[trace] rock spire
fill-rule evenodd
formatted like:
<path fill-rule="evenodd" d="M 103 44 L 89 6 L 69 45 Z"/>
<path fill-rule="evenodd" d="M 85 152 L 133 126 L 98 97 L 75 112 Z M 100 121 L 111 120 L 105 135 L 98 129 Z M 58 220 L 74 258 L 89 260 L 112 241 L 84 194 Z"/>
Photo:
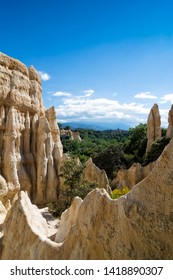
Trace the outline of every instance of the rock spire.
<path fill-rule="evenodd" d="M 59 180 L 59 167 L 63 151 L 60 139 L 60 132 L 56 120 L 56 113 L 54 107 L 45 111 L 43 103 L 41 82 L 40 77 L 37 72 L 32 66 L 28 68 L 23 64 L 17 60 L 0 53 L 0 179 L 0 187 L 1 201 L 12 200 L 15 194 L 20 190 L 27 191 L 33 202 L 39 204 L 43 204 L 49 201 L 56 201 L 58 194 L 60 185 Z"/>
<path fill-rule="evenodd" d="M 154 104 L 150 111 L 147 122 L 147 139 L 148 139 L 146 152 L 149 152 L 154 141 L 155 141 L 160 138 L 161 138 L 161 123 L 159 109 L 157 104 Z"/>

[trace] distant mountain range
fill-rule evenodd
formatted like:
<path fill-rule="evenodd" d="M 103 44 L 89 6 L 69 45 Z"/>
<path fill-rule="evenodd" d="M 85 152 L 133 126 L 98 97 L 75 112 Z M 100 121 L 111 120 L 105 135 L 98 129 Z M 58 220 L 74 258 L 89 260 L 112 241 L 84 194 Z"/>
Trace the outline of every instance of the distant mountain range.
<path fill-rule="evenodd" d="M 65 123 L 61 123 L 61 124 L 64 129 L 67 125 L 68 126 L 72 129 L 76 129 L 81 128 L 85 129 L 102 130 L 113 130 L 118 129 L 127 130 L 131 127 L 130 126 L 120 123 L 89 123 L 72 122 L 67 122 Z"/>

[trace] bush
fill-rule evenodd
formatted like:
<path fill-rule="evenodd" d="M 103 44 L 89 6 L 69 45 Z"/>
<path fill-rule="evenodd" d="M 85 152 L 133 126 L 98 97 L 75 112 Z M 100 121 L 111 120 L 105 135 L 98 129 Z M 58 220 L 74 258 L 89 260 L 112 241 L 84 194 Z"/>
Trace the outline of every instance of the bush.
<path fill-rule="evenodd" d="M 112 199 L 116 199 L 120 197 L 121 196 L 126 194 L 130 191 L 128 187 L 124 187 L 123 189 L 114 189 L 111 194 L 112 195 L 110 195 Z"/>
<path fill-rule="evenodd" d="M 161 138 L 155 141 L 152 145 L 150 150 L 146 155 L 144 163 L 144 165 L 150 164 L 149 163 L 154 161 L 157 160 L 157 159 L 161 154 L 167 144 L 169 143 L 170 139 L 169 139 L 164 136 L 164 137 Z"/>
<path fill-rule="evenodd" d="M 93 161 L 100 169 L 104 169 L 109 178 L 112 179 L 114 178 L 114 172 L 118 171 L 119 169 L 126 168 L 127 161 L 125 157 L 124 153 L 121 147 L 121 145 L 112 145 L 107 148 L 103 149 L 100 153 L 94 154 L 92 156 Z"/>
<path fill-rule="evenodd" d="M 90 182 L 86 180 L 84 180 L 83 175 L 83 171 L 85 167 L 85 165 L 83 164 L 79 164 L 76 157 L 72 157 L 65 161 L 63 166 L 61 170 L 62 170 L 64 179 L 65 188 L 60 191 L 60 195 L 58 203 L 58 205 L 53 205 L 55 206 L 53 210 L 56 213 L 61 213 L 67 208 L 71 205 L 71 203 L 74 198 L 74 197 L 78 196 L 84 199 L 87 194 L 98 186 L 99 185 L 95 182 Z M 59 210 L 60 207 L 60 212 Z"/>

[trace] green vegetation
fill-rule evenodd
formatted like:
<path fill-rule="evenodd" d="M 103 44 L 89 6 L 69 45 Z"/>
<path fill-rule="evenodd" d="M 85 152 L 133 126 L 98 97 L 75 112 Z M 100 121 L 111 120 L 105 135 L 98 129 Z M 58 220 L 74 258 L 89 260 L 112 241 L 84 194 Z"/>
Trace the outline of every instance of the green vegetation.
<path fill-rule="evenodd" d="M 151 162 L 155 161 L 160 155 L 164 149 L 167 144 L 169 143 L 170 139 L 169 139 L 164 136 L 164 137 L 161 138 L 157 140 L 152 144 L 151 149 L 147 154 L 146 154 L 144 162 L 145 165 L 149 164 Z"/>
<path fill-rule="evenodd" d="M 76 157 L 73 156 L 68 159 L 65 162 L 63 166 L 61 171 L 62 171 L 64 179 L 64 189 L 61 190 L 59 198 L 58 203 L 48 203 L 49 210 L 55 217 L 59 217 L 64 210 L 68 208 L 71 204 L 74 197 L 78 196 L 83 199 L 90 191 L 94 190 L 98 186 L 96 182 L 89 182 L 83 178 L 83 173 L 85 166 L 85 164 L 79 164 Z"/>
<path fill-rule="evenodd" d="M 146 165 L 158 158 L 162 152 L 165 146 L 169 143 L 169 139 L 166 138 L 166 130 L 162 128 L 162 138 L 154 142 L 150 151 L 146 155 L 147 137 L 146 138 L 147 128 L 146 124 L 139 124 L 139 125 L 126 131 L 122 130 L 115 130 L 97 131 L 90 129 L 79 129 L 77 130 L 83 140 L 82 142 L 71 140 L 66 136 L 61 137 L 61 139 L 65 153 L 69 154 L 69 159 L 65 161 L 62 171 L 64 179 L 64 189 L 60 191 L 58 203 L 49 203 L 48 206 L 51 213 L 55 216 L 60 216 L 62 212 L 70 206 L 72 201 L 75 196 L 79 196 L 83 199 L 88 193 L 97 187 L 99 187 L 96 182 L 89 182 L 83 179 L 83 172 L 85 167 L 85 163 L 89 157 L 92 157 L 94 163 L 101 169 L 105 169 L 111 184 L 111 180 L 115 177 L 118 170 L 123 168 L 126 169 L 130 167 L 134 162 L 139 162 L 143 165 Z M 118 188 L 113 190 L 110 195 L 112 199 L 116 199 L 128 193 L 130 190 L 126 187 L 120 190 Z M 78 162 L 77 158 L 80 158 L 81 163 Z M 70 129 L 70 127 L 66 127 L 66 129 Z"/>
<path fill-rule="evenodd" d="M 110 195 L 112 199 L 116 199 L 120 197 L 121 196 L 126 194 L 130 191 L 128 187 L 124 187 L 123 189 L 116 189 L 112 191 L 111 195 Z"/>
<path fill-rule="evenodd" d="M 65 179 L 64 183 L 68 186 L 66 191 L 65 191 L 69 201 L 70 204 L 72 200 L 75 196 L 79 196 L 83 199 L 89 192 L 97 187 L 97 183 L 95 182 L 93 183 L 89 182 L 83 178 L 83 173 L 85 166 L 85 164 L 79 164 L 77 163 L 77 159 L 73 157 L 72 157 L 65 161 L 65 162 L 62 168 L 63 174 L 63 175 Z"/>
<path fill-rule="evenodd" d="M 146 138 L 147 130 L 147 124 L 138 124 L 135 128 L 131 128 L 127 131 L 121 130 L 120 129 L 114 130 L 97 131 L 90 129 L 80 129 L 74 130 L 79 132 L 81 137 L 83 140 L 82 142 L 74 141 L 69 140 L 68 137 L 62 137 L 62 141 L 65 153 L 69 153 L 71 155 L 79 157 L 80 161 L 84 164 L 88 158 L 92 157 L 94 163 L 101 169 L 105 170 L 110 180 L 112 180 L 118 170 L 123 168 L 128 169 L 134 162 L 138 162 L 145 165 L 157 159 L 169 141 L 165 136 L 166 130 L 162 129 L 163 137 L 159 140 L 154 143 L 150 152 L 146 156 L 147 136 Z"/>

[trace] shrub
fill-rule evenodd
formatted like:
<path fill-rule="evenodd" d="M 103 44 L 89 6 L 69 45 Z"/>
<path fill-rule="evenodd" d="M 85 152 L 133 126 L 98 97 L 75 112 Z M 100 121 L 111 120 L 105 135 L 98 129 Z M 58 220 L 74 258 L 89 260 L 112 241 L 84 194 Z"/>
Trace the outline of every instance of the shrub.
<path fill-rule="evenodd" d="M 150 150 L 146 155 L 144 163 L 144 165 L 150 164 L 149 163 L 154 161 L 157 160 L 157 159 L 161 154 L 167 144 L 169 143 L 170 139 L 169 139 L 164 136 L 164 137 L 161 138 L 155 141 L 152 145 Z"/>
<path fill-rule="evenodd" d="M 116 199 L 120 197 L 121 196 L 126 194 L 130 191 L 128 187 L 124 187 L 123 189 L 114 189 L 111 194 L 112 195 L 110 195 L 112 199 Z"/>

